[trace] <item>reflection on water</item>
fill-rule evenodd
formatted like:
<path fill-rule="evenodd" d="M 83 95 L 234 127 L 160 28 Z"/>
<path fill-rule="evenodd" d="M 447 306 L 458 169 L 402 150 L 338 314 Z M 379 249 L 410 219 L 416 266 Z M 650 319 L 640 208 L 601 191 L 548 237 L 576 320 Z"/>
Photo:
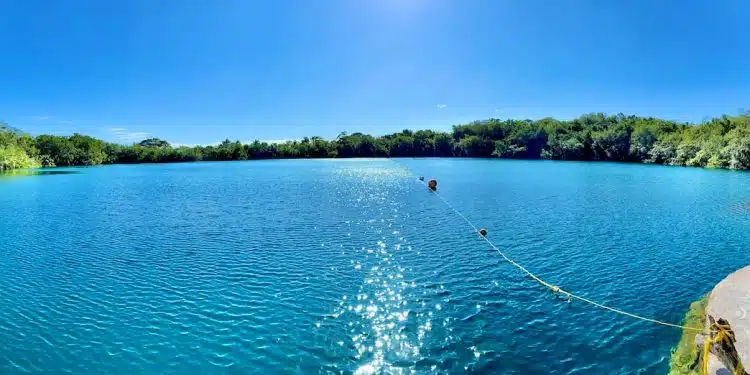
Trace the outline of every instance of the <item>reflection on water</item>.
<path fill-rule="evenodd" d="M 732 205 L 729 207 L 729 211 L 733 213 L 745 213 L 750 212 L 750 201 L 746 201 L 741 203 Z"/>
<path fill-rule="evenodd" d="M 0 171 L 0 179 L 17 177 L 40 176 L 62 175 L 75 174 L 81 174 L 81 171 L 63 170 L 33 169 L 22 169 L 20 170 Z"/>
<path fill-rule="evenodd" d="M 425 344 L 432 329 L 434 312 L 440 309 L 440 304 L 431 303 L 425 284 L 416 281 L 414 258 L 417 254 L 403 232 L 408 221 L 408 215 L 401 211 L 403 203 L 398 199 L 404 192 L 405 185 L 394 184 L 393 175 L 400 172 L 385 168 L 341 168 L 340 173 L 354 178 L 346 193 L 357 198 L 348 204 L 367 214 L 357 220 L 345 221 L 350 229 L 348 236 L 366 233 L 369 241 L 351 251 L 350 267 L 361 276 L 362 280 L 355 293 L 342 296 L 329 316 L 346 326 L 346 336 L 336 344 L 347 348 L 354 361 L 353 367 L 337 366 L 341 370 L 350 371 L 358 375 L 387 373 L 392 374 L 414 373 L 425 356 Z"/>

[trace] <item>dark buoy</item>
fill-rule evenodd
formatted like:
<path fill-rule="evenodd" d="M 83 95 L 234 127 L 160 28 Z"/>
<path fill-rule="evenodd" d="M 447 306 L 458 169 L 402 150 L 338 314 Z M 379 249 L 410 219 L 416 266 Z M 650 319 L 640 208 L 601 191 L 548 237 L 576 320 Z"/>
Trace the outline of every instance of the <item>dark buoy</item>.
<path fill-rule="evenodd" d="M 481 228 L 479 231 L 479 234 L 483 237 L 485 237 L 487 234 L 487 230 L 485 228 Z"/>
<path fill-rule="evenodd" d="M 424 177 L 422 176 L 420 176 L 419 179 L 420 181 L 424 181 Z"/>
<path fill-rule="evenodd" d="M 436 191 L 437 185 L 437 181 L 433 179 L 428 182 L 428 188 L 433 191 Z"/>

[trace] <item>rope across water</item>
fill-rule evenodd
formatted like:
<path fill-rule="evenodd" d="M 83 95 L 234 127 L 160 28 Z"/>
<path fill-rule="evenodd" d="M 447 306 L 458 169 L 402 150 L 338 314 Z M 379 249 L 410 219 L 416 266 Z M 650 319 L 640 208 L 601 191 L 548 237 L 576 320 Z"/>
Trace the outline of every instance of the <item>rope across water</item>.
<path fill-rule="evenodd" d="M 573 299 L 581 301 L 598 308 L 606 310 L 643 321 L 670 327 L 697 332 L 707 332 L 707 330 L 663 321 L 647 317 L 632 313 L 594 301 L 582 296 L 565 290 L 544 280 L 527 269 L 508 256 L 496 246 L 485 236 L 479 235 L 479 229 L 463 214 L 452 205 L 441 195 L 436 191 L 432 192 L 441 199 L 443 203 L 466 222 L 473 230 L 478 237 L 486 242 L 507 262 L 523 272 L 543 286 L 555 293 L 564 297 L 569 301 Z M 406 170 L 409 175 L 415 176 L 408 167 L 403 165 L 392 158 L 387 158 Z M 426 183 L 420 179 L 416 179 L 426 187 Z"/>

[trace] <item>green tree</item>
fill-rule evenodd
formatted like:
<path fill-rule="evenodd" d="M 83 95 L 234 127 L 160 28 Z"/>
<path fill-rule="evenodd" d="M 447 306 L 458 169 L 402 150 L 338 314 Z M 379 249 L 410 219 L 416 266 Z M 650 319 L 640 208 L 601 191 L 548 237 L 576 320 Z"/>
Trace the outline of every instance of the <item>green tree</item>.
<path fill-rule="evenodd" d="M 38 162 L 27 154 L 24 149 L 16 145 L 10 145 L 0 146 L 0 171 L 25 168 L 35 168 L 40 166 Z"/>
<path fill-rule="evenodd" d="M 158 138 L 150 138 L 142 141 L 138 143 L 139 146 L 144 147 L 171 147 L 168 141 L 162 140 Z"/>
<path fill-rule="evenodd" d="M 472 157 L 489 157 L 495 150 L 495 145 L 490 139 L 474 135 L 470 135 L 463 138 L 458 142 L 457 149 L 460 155 Z"/>
<path fill-rule="evenodd" d="M 152 163 L 287 158 L 356 157 L 410 157 L 447 156 L 574 160 L 611 160 L 722 168 L 750 169 L 750 114 L 744 113 L 737 116 L 723 116 L 696 124 L 681 124 L 656 118 L 592 113 L 565 121 L 548 118 L 537 120 L 510 120 L 490 119 L 453 126 L 451 133 L 431 130 L 406 130 L 376 137 L 368 134 L 342 132 L 332 141 L 317 136 L 282 143 L 254 142 L 246 144 L 228 139 L 217 145 L 173 148 L 166 140 L 150 138 L 133 145 L 110 143 L 80 134 L 69 136 L 40 135 L 34 138 L 0 122 L 0 145 L 4 159 L 3 169 L 25 166 L 67 166 L 121 163 Z"/>

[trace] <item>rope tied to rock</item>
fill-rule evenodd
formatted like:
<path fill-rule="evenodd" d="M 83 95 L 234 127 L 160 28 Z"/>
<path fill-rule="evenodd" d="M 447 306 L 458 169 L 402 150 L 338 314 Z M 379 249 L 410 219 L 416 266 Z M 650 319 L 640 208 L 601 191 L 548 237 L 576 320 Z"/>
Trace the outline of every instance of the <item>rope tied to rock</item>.
<path fill-rule="evenodd" d="M 707 337 L 704 344 L 702 356 L 702 368 L 701 375 L 709 375 L 708 370 L 708 358 L 710 351 L 712 345 L 725 343 L 731 346 L 735 341 L 735 335 L 729 324 L 715 322 L 711 325 L 710 332 L 716 333 L 715 335 Z M 745 375 L 745 372 L 742 363 L 738 361 L 732 374 L 735 375 Z"/>

